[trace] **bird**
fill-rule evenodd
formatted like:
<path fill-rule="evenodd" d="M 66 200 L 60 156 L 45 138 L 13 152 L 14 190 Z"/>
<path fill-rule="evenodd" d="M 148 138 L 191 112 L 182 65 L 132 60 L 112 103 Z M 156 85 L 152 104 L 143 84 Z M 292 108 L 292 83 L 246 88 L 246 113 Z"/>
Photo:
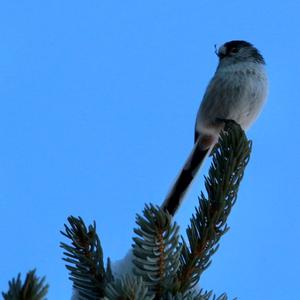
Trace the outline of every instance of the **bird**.
<path fill-rule="evenodd" d="M 171 215 L 174 216 L 180 205 L 188 189 L 200 168 L 216 144 L 220 133 L 224 126 L 224 120 L 229 120 L 237 123 L 246 131 L 253 123 L 257 118 L 263 107 L 268 95 L 268 79 L 265 66 L 265 61 L 259 50 L 249 42 L 242 40 L 233 40 L 223 44 L 215 52 L 218 57 L 218 64 L 215 72 L 207 87 L 203 97 L 196 117 L 194 145 L 192 150 L 179 174 L 162 204 L 161 207 Z"/>

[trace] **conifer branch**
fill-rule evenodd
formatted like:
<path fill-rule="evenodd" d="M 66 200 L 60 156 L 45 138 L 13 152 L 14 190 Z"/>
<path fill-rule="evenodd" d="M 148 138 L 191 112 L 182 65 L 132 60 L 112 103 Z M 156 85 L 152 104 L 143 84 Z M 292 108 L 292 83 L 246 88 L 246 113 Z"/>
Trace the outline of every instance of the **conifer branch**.
<path fill-rule="evenodd" d="M 134 276 L 127 275 L 121 279 L 119 279 L 107 285 L 105 300 L 153 300 L 155 295 L 149 296 L 148 293 L 148 288 L 144 283 L 142 278 Z"/>
<path fill-rule="evenodd" d="M 250 158 L 251 146 L 251 141 L 248 141 L 244 132 L 239 125 L 233 122 L 227 122 L 225 129 L 221 134 L 219 141 L 219 146 L 214 152 L 211 166 L 209 170 L 209 175 L 205 179 L 205 185 L 207 192 L 207 198 L 202 192 L 199 198 L 199 206 L 191 219 L 190 224 L 187 229 L 188 245 L 182 237 L 182 254 L 180 258 L 181 264 L 179 271 L 178 270 L 179 291 L 185 291 L 192 288 L 197 284 L 202 273 L 211 264 L 211 257 L 218 249 L 220 238 L 228 231 L 227 218 L 236 200 L 239 185 L 243 176 L 245 168 Z"/>
<path fill-rule="evenodd" d="M 141 276 L 151 292 L 152 292 L 156 295 L 156 299 L 160 299 L 168 290 L 173 289 L 174 279 L 180 263 L 179 259 L 181 248 L 178 243 L 179 239 L 179 235 L 178 234 L 179 228 L 175 222 L 172 224 L 171 216 L 162 209 L 157 206 L 150 205 L 147 204 L 143 212 L 143 216 L 137 215 L 136 222 L 139 227 L 133 231 L 139 236 L 134 238 L 133 251 L 134 257 L 133 262 L 135 266 L 134 271 L 136 275 Z"/>
<path fill-rule="evenodd" d="M 2 294 L 4 300 L 45 300 L 45 297 L 48 291 L 49 285 L 45 283 L 45 276 L 40 279 L 35 275 L 35 270 L 31 270 L 33 271 L 28 272 L 25 279 L 24 283 L 22 284 L 21 276 L 19 273 L 16 279 L 14 277 L 9 283 L 9 288 L 8 292 Z"/>
<path fill-rule="evenodd" d="M 62 259 L 67 262 L 66 268 L 70 271 L 70 278 L 73 282 L 73 287 L 79 292 L 79 299 L 90 300 L 95 300 L 104 297 L 106 284 L 113 279 L 109 260 L 108 259 L 107 270 L 105 270 L 103 260 L 103 253 L 99 238 L 96 232 L 96 224 L 91 225 L 87 228 L 82 219 L 71 216 L 68 219 L 70 226 L 65 225 L 65 232 L 61 231 L 61 233 L 71 241 L 71 246 L 65 243 L 61 243 L 61 247 L 66 250 L 63 254 L 66 256 Z"/>
<path fill-rule="evenodd" d="M 142 216 L 137 214 L 136 221 L 138 228 L 134 229 L 135 234 L 133 248 L 133 273 L 120 279 L 114 280 L 109 258 L 105 269 L 103 261 L 103 253 L 99 238 L 96 232 L 95 222 L 87 227 L 81 218 L 68 217 L 69 223 L 61 233 L 69 239 L 70 245 L 65 243 L 60 245 L 64 250 L 64 259 L 67 263 L 66 267 L 70 272 L 70 278 L 78 296 L 78 300 L 178 300 L 227 300 L 226 294 L 217 297 L 211 292 L 197 292 L 194 287 L 198 282 L 203 271 L 210 265 L 212 255 L 217 251 L 220 239 L 228 230 L 227 219 L 236 200 L 238 189 L 250 156 L 251 148 L 251 143 L 239 125 L 227 121 L 226 130 L 221 133 L 218 146 L 215 150 L 208 176 L 204 179 L 207 195 L 200 194 L 199 203 L 187 229 L 187 243 L 182 236 L 179 242 L 179 228 L 170 215 L 158 206 L 146 205 Z M 9 282 L 9 291 L 3 294 L 4 300 L 44 300 L 49 285 L 45 285 L 45 278 L 39 279 L 35 276 L 35 271 L 30 271 L 23 285 L 19 276 Z"/>

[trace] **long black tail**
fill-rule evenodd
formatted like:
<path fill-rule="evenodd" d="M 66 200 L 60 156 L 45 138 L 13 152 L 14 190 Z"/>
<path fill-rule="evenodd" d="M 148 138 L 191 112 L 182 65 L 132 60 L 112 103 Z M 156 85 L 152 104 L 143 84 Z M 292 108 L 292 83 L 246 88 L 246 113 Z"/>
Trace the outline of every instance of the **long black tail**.
<path fill-rule="evenodd" d="M 198 171 L 205 159 L 210 153 L 210 149 L 203 150 L 200 143 L 200 139 L 198 139 L 193 148 L 192 151 L 184 165 L 175 182 L 167 196 L 162 204 L 162 208 L 167 211 L 172 215 L 174 215 L 179 207 L 186 192 L 187 192 L 188 188 L 196 175 Z"/>

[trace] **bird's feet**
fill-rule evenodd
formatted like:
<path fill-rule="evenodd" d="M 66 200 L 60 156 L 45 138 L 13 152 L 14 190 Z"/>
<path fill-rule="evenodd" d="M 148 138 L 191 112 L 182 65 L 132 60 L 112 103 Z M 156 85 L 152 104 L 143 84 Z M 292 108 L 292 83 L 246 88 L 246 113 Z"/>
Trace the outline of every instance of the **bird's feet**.
<path fill-rule="evenodd" d="M 223 129 L 224 131 L 228 131 L 230 128 L 238 126 L 240 127 L 240 123 L 239 125 L 235 120 L 231 119 L 217 118 L 216 117 L 216 122 L 221 123 L 219 122 L 224 123 L 224 127 Z"/>

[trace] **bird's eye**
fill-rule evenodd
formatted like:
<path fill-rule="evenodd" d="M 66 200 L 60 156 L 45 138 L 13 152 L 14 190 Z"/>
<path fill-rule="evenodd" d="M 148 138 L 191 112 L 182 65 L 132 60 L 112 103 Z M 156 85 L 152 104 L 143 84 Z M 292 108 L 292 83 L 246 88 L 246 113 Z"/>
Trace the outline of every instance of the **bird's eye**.
<path fill-rule="evenodd" d="M 232 48 L 230 52 L 232 53 L 236 53 L 240 50 L 239 49 L 235 47 L 233 48 Z"/>

